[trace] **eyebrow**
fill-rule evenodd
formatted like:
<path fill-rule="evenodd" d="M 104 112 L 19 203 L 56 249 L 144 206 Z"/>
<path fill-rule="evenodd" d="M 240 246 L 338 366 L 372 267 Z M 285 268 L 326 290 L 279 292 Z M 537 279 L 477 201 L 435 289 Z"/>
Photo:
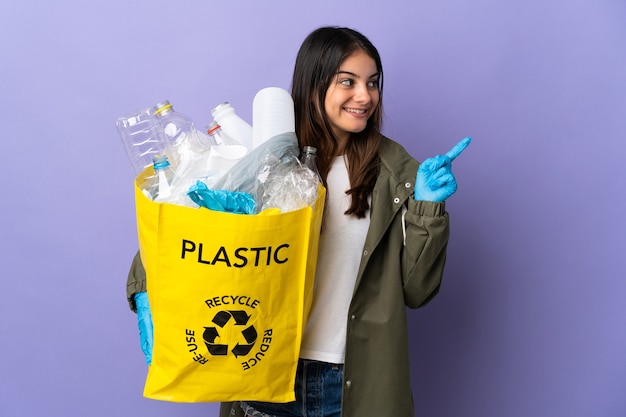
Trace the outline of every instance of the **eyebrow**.
<path fill-rule="evenodd" d="M 349 71 L 338 70 L 336 74 L 338 75 L 341 74 L 345 74 L 350 75 L 356 78 L 358 78 L 360 77 L 356 74 Z M 380 74 L 381 73 L 377 72 L 368 77 L 368 79 L 369 79 L 380 76 Z"/>

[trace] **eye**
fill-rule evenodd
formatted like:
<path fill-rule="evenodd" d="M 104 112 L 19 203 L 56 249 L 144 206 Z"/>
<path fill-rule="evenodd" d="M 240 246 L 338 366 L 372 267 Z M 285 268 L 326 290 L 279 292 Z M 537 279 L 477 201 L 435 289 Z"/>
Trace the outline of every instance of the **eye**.
<path fill-rule="evenodd" d="M 348 87 L 353 85 L 353 83 L 354 83 L 352 79 L 340 79 L 339 82 L 339 84 L 343 85 Z"/>
<path fill-rule="evenodd" d="M 368 87 L 371 88 L 378 88 L 379 84 L 379 80 L 377 79 L 373 79 L 368 82 Z"/>

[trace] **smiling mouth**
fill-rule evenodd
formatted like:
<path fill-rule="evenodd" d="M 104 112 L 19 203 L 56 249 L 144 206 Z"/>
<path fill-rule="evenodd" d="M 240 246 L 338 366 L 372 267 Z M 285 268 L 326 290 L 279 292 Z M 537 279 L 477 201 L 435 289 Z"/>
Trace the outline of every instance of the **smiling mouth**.
<path fill-rule="evenodd" d="M 346 108 L 344 106 L 344 110 L 350 113 L 357 114 L 366 114 L 367 112 L 368 111 L 364 109 Z"/>

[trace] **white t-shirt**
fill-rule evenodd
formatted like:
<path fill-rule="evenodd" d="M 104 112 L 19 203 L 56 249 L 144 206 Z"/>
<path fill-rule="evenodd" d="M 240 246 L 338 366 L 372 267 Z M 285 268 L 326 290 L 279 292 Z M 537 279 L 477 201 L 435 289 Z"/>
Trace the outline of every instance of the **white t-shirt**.
<path fill-rule="evenodd" d="M 368 210 L 365 218 L 359 219 L 352 215 L 344 215 L 349 206 L 351 198 L 345 193 L 350 187 L 346 164 L 343 157 L 336 157 L 327 178 L 328 186 L 323 225 L 319 245 L 317 266 L 312 308 L 303 336 L 300 357 L 331 363 L 344 363 L 347 315 L 355 284 L 363 248 L 370 221 Z"/>

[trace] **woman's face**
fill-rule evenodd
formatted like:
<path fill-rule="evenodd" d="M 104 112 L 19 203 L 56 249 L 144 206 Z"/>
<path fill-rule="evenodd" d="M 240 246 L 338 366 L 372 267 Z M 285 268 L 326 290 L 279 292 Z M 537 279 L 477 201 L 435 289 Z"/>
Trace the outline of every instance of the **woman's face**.
<path fill-rule="evenodd" d="M 378 86 L 379 74 L 374 60 L 363 51 L 357 51 L 344 60 L 329 87 L 327 91 L 324 104 L 326 113 L 330 124 L 342 150 L 349 138 L 351 133 L 357 133 L 366 129 L 367 121 L 377 107 L 379 100 L 379 90 Z"/>

